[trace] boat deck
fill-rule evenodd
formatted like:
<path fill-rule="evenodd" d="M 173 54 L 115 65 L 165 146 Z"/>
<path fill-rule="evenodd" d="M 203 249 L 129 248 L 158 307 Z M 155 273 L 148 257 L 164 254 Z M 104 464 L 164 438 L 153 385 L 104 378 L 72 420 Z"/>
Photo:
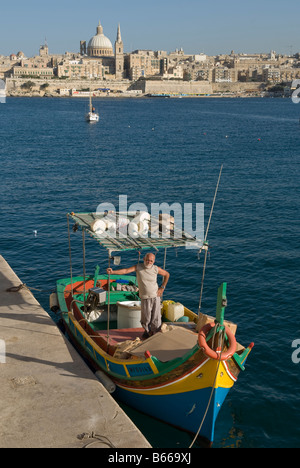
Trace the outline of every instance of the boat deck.
<path fill-rule="evenodd" d="M 162 362 L 166 362 L 176 358 L 181 357 L 192 349 L 196 345 L 198 335 L 188 326 L 169 324 L 170 325 L 164 332 L 160 332 L 147 339 L 142 341 L 142 336 L 144 332 L 144 328 L 116 329 L 110 329 L 108 338 L 107 330 L 98 330 L 95 335 L 89 335 L 97 340 L 101 338 L 101 345 L 105 347 L 110 355 L 116 356 L 120 348 L 124 347 L 124 353 L 123 358 L 144 358 L 147 351 Z"/>
<path fill-rule="evenodd" d="M 197 343 L 197 339 L 198 335 L 195 333 L 182 327 L 173 327 L 172 329 L 164 333 L 158 333 L 143 342 L 137 347 L 131 351 L 131 354 L 138 357 L 144 357 L 145 352 L 149 352 L 162 362 L 167 362 L 177 358 L 181 358 L 187 353 L 191 351 Z"/>

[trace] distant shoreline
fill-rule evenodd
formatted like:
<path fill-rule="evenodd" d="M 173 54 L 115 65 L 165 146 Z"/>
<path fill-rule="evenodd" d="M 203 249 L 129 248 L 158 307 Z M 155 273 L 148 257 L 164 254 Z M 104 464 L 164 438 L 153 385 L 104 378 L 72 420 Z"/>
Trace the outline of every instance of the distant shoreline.
<path fill-rule="evenodd" d="M 216 94 L 199 96 L 193 95 L 188 96 L 184 95 L 177 95 L 171 96 L 167 95 L 163 96 L 153 95 L 131 95 L 124 93 L 122 94 L 113 94 L 107 95 L 97 95 L 93 96 L 93 100 L 104 99 L 205 99 L 228 98 L 235 99 L 239 98 L 241 99 L 252 98 L 269 98 L 269 96 L 256 95 L 252 95 L 224 94 Z M 38 98 L 45 99 L 49 98 L 60 99 L 75 99 L 88 100 L 87 96 L 71 96 L 52 94 L 44 94 L 44 95 L 32 93 L 9 93 L 5 98 Z M 275 96 L 278 97 L 284 97 L 282 96 Z"/>
<path fill-rule="evenodd" d="M 155 99 L 159 100 L 164 99 L 227 99 L 270 99 L 277 98 L 288 99 L 288 97 L 282 96 L 258 96 L 248 95 L 244 96 L 234 95 L 223 95 L 201 96 L 148 96 L 144 95 L 140 96 L 120 95 L 118 96 L 113 95 L 109 96 L 94 96 L 92 100 L 107 99 Z M 22 94 L 10 94 L 6 96 L 6 99 L 12 98 L 21 99 L 19 98 L 38 99 L 63 99 L 85 100 L 89 99 L 85 96 L 61 96 L 49 95 L 45 96 Z"/>
<path fill-rule="evenodd" d="M 102 81 L 90 83 L 86 83 L 79 80 L 69 80 L 62 83 L 60 80 L 29 80 L 25 78 L 20 78 L 16 79 L 8 78 L 6 81 L 6 97 L 50 97 L 57 98 L 62 97 L 81 98 L 88 99 L 91 90 L 93 99 L 102 99 L 111 98 L 115 99 L 134 98 L 142 99 L 151 97 L 156 98 L 174 98 L 178 99 L 185 98 L 245 98 L 276 97 L 287 96 L 290 86 L 270 86 L 265 82 L 212 82 L 206 81 L 158 80 L 142 80 L 134 82 L 129 82 L 128 80 L 118 81 Z"/>

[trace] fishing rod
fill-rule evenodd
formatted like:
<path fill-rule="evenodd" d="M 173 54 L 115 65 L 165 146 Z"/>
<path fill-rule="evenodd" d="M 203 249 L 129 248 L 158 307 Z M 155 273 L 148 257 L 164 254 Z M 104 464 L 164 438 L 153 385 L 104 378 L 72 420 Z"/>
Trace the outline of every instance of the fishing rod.
<path fill-rule="evenodd" d="M 202 250 L 205 250 L 204 262 L 203 267 L 203 272 L 202 277 L 200 294 L 198 310 L 198 315 L 199 315 L 201 308 L 202 299 L 204 283 L 205 273 L 207 260 L 208 250 L 207 238 L 209 230 L 211 220 L 214 208 L 216 198 L 218 190 L 222 172 L 223 168 L 223 164 L 221 166 L 214 196 L 211 209 L 208 223 L 203 243 L 200 249 L 199 248 L 198 256 L 200 257 Z"/>

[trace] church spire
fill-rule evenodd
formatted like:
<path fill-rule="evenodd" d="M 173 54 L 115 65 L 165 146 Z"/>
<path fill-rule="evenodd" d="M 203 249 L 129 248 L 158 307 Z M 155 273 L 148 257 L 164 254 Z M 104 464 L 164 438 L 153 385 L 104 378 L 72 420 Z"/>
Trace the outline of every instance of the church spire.
<path fill-rule="evenodd" d="M 116 79 L 122 80 L 123 79 L 124 71 L 124 45 L 121 36 L 120 23 L 118 26 L 117 32 L 117 36 L 115 44 L 115 73 Z"/>
<path fill-rule="evenodd" d="M 103 27 L 102 27 L 99 19 L 99 23 L 97 27 L 97 35 L 103 34 Z"/>
<path fill-rule="evenodd" d="M 117 37 L 117 41 L 118 43 L 122 42 L 121 34 L 120 25 L 121 24 L 118 24 Z"/>

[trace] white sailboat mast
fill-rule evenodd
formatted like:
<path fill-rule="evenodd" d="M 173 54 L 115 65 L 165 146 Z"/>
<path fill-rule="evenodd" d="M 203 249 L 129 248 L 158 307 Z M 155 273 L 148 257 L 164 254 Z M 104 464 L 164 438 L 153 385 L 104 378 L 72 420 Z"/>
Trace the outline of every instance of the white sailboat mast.
<path fill-rule="evenodd" d="M 89 111 L 92 112 L 92 100 L 91 93 L 91 89 L 90 89 L 89 104 Z"/>

